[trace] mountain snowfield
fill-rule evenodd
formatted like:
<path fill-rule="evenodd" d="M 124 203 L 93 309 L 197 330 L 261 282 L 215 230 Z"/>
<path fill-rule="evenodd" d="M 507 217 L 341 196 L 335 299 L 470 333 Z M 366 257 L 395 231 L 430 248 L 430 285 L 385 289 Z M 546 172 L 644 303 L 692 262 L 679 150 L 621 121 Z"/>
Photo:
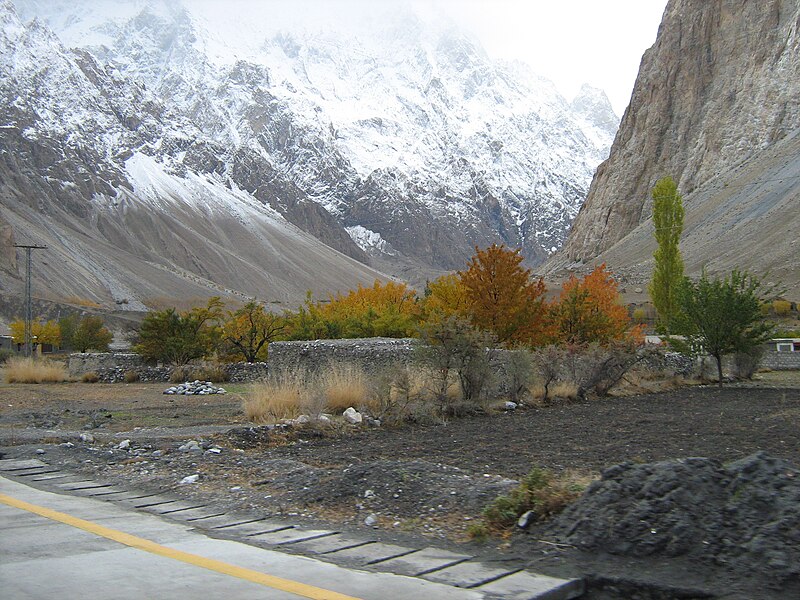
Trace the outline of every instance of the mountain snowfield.
<path fill-rule="evenodd" d="M 560 247 L 586 193 L 596 166 L 607 156 L 618 122 L 603 92 L 586 87 L 571 104 L 523 65 L 492 61 L 476 41 L 449 25 L 403 8 L 367 14 L 357 27 L 341 28 L 327 22 L 326 29 L 284 29 L 232 10 L 209 12 L 210 3 L 157 0 L 0 0 L 0 92 L 5 103 L 1 133 L 6 150 L 15 150 L 5 188 L 24 172 L 29 190 L 20 196 L 3 191 L 3 209 L 11 206 L 5 198 L 22 196 L 43 214 L 64 212 L 90 223 L 94 235 L 113 242 L 108 231 L 125 229 L 127 214 L 173 212 L 177 201 L 195 212 L 183 224 L 192 229 L 224 208 L 246 230 L 254 218 L 291 231 L 304 230 L 345 255 L 406 277 L 462 267 L 475 247 L 497 242 L 521 248 L 532 265 Z M 133 255 L 214 281 L 219 277 L 197 261 L 169 250 L 161 257 L 155 242 L 125 249 Z M 243 241 L 205 236 L 233 255 Z"/>

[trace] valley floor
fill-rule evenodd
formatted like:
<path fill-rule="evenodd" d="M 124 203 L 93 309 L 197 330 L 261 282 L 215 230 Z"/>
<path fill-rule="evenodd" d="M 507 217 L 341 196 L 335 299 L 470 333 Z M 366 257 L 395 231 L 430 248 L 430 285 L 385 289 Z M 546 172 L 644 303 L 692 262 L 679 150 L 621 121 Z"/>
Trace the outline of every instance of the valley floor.
<path fill-rule="evenodd" d="M 678 558 L 631 558 L 583 552 L 548 541 L 544 526 L 479 544 L 466 538 L 467 528 L 480 517 L 482 508 L 536 465 L 557 471 L 575 469 L 591 474 L 624 461 L 639 463 L 702 456 L 728 462 L 762 451 L 800 466 L 800 373 L 768 373 L 754 383 L 725 387 L 697 387 L 656 394 L 606 399 L 452 420 L 445 424 L 393 428 L 272 431 L 245 423 L 240 411 L 242 386 L 231 385 L 226 396 L 177 397 L 161 395 L 165 384 L 124 384 L 0 385 L 0 444 L 7 457 L 38 457 L 107 482 L 123 481 L 191 497 L 212 497 L 220 506 L 257 509 L 275 515 L 352 530 L 367 530 L 388 540 L 435 538 L 429 542 L 558 575 L 588 575 L 594 583 L 589 598 L 694 598 L 706 590 L 727 598 L 792 598 L 800 582 L 789 582 L 789 588 L 768 589 L 756 573 L 735 572 L 719 565 L 700 565 Z M 178 448 L 193 438 L 202 450 L 182 451 Z M 182 478 L 199 473 L 199 483 L 179 485 Z M 81 441 L 80 433 L 93 436 Z"/>

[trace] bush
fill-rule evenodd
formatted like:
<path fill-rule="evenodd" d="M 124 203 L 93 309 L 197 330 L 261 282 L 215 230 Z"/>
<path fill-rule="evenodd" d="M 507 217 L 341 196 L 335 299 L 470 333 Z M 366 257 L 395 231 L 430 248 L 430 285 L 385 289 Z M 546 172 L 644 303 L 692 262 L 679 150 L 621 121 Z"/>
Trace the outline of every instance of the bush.
<path fill-rule="evenodd" d="M 542 468 L 534 468 L 509 495 L 496 498 L 483 512 L 484 519 L 490 528 L 501 529 L 513 526 L 524 513 L 532 510 L 537 520 L 545 519 L 559 513 L 568 505 L 578 498 L 591 481 L 592 477 L 576 472 L 567 472 L 559 477 Z"/>
<path fill-rule="evenodd" d="M 15 354 L 12 351 L 3 349 L 4 350 L 0 350 L 0 364 L 4 364 L 8 362 Z"/>
<path fill-rule="evenodd" d="M 63 365 L 45 360 L 35 361 L 31 358 L 13 358 L 8 361 L 6 369 L 6 379 L 7 383 L 53 383 L 69 381 L 68 375 Z"/>
<path fill-rule="evenodd" d="M 788 316 L 791 311 L 791 302 L 784 300 L 773 300 L 772 306 L 774 313 L 778 316 Z"/>
<path fill-rule="evenodd" d="M 763 351 L 761 347 L 757 347 L 748 352 L 741 352 L 734 354 L 734 369 L 736 377 L 742 379 L 751 379 L 756 371 L 763 355 Z"/>
<path fill-rule="evenodd" d="M 133 383 L 139 381 L 140 378 L 138 373 L 134 370 L 128 370 L 123 374 L 123 379 L 125 383 Z"/>
<path fill-rule="evenodd" d="M 95 372 L 87 372 L 81 377 L 81 381 L 85 383 L 95 383 L 99 381 L 99 375 Z"/>

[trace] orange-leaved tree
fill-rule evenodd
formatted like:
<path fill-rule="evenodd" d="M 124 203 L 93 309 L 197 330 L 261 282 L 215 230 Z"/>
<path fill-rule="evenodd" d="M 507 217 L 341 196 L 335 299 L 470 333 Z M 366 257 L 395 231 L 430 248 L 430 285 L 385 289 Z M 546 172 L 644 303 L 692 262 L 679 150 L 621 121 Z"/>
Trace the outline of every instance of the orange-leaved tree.
<path fill-rule="evenodd" d="M 466 314 L 475 327 L 493 332 L 499 342 L 507 344 L 519 343 L 531 345 L 537 345 L 544 342 L 546 307 L 543 298 L 546 289 L 542 279 L 532 280 L 530 270 L 521 266 L 523 258 L 518 250 L 511 250 L 502 245 L 493 245 L 483 250 L 476 248 L 476 253 L 470 261 L 466 270 L 457 273 L 467 296 Z"/>
<path fill-rule="evenodd" d="M 594 343 L 607 344 L 617 341 L 635 340 L 640 333 L 640 328 L 633 328 L 627 310 L 620 302 L 617 284 L 603 263 L 580 280 L 573 275 L 563 284 L 560 296 L 550 307 L 550 317 L 553 327 L 554 341 L 572 344 L 585 344 Z"/>

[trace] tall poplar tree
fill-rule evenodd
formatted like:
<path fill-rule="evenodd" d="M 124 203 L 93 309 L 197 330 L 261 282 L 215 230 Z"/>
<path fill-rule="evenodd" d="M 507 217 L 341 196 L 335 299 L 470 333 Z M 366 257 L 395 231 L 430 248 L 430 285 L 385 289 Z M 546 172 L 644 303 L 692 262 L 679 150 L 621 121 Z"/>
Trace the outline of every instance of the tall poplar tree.
<path fill-rule="evenodd" d="M 652 189 L 653 207 L 653 221 L 655 229 L 655 236 L 658 246 L 654 254 L 655 265 L 652 280 L 648 290 L 658 315 L 658 330 L 669 332 L 671 324 L 675 319 L 678 306 L 676 297 L 684 276 L 684 266 L 678 245 L 683 229 L 684 209 L 681 196 L 677 190 L 677 185 L 671 177 L 664 177 L 658 181 Z"/>

